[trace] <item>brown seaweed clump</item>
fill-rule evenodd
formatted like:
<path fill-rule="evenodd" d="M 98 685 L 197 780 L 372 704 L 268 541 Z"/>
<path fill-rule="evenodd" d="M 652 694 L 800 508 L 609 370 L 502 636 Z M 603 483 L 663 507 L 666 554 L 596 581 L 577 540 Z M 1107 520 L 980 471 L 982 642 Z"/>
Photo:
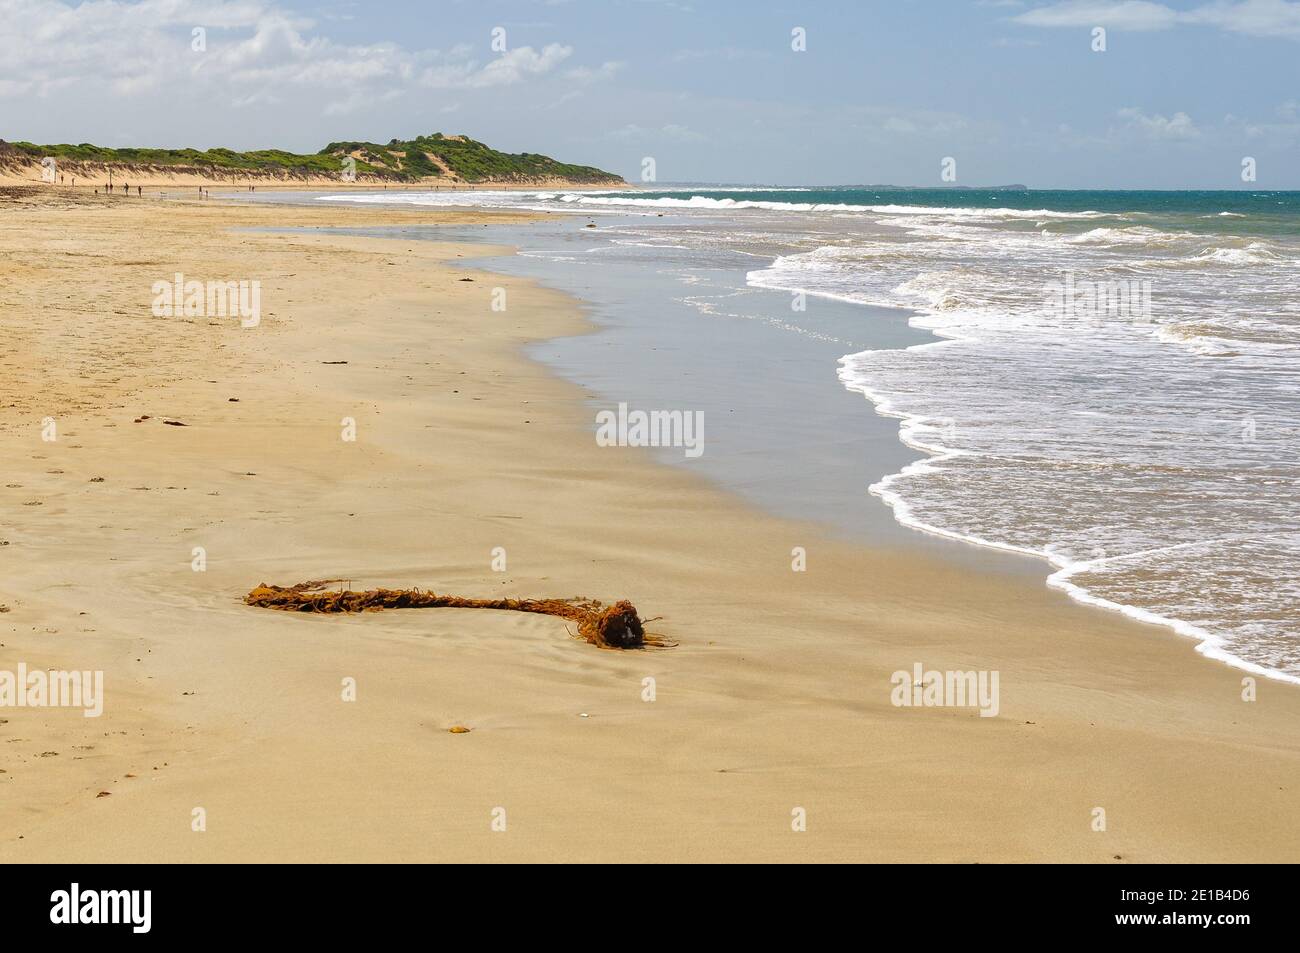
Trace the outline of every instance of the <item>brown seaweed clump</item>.
<path fill-rule="evenodd" d="M 436 593 L 419 589 L 378 589 L 361 591 L 325 588 L 343 580 L 314 580 L 287 587 L 259 584 L 243 600 L 250 606 L 300 612 L 357 612 L 404 608 L 483 608 L 547 614 L 576 622 L 579 637 L 592 644 L 606 648 L 629 649 L 672 644 L 659 637 L 647 634 L 634 606 L 625 599 L 607 607 L 595 599 L 475 599 Z"/>

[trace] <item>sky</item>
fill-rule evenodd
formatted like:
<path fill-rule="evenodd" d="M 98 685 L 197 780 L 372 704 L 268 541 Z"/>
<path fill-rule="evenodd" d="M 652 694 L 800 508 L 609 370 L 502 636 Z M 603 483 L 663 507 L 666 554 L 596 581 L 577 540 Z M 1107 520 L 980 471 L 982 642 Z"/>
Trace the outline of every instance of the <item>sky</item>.
<path fill-rule="evenodd" d="M 863 184 L 942 185 L 946 158 L 960 185 L 1026 184 L 1035 188 L 1300 188 L 1300 3 L 1283 0 L 1045 0 L 887 0 L 772 2 L 765 0 L 447 0 L 372 2 L 280 0 L 0 0 L 0 139 L 38 142 L 89 142 L 111 146 L 278 148 L 312 153 L 334 140 L 386 141 L 439 131 L 470 136 L 508 152 L 539 152 L 639 179 L 644 157 L 654 158 L 658 181 L 810 185 Z M 1242 182 L 1244 159 L 1254 159 L 1255 181 Z"/>

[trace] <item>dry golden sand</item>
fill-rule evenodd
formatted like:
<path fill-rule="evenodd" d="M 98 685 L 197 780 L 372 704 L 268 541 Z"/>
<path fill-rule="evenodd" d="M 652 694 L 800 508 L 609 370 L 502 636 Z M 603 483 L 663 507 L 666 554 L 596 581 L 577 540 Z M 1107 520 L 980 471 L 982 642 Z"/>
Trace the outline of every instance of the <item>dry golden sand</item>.
<path fill-rule="evenodd" d="M 1300 859 L 1300 691 L 1261 679 L 1256 703 L 1240 700 L 1242 672 L 1199 658 L 1186 639 L 1073 603 L 1035 578 L 978 573 L 915 553 L 831 542 L 816 527 L 760 514 L 681 469 L 654 465 L 642 451 L 596 448 L 585 393 L 520 355 L 525 342 L 589 329 L 577 301 L 519 279 L 450 269 L 442 263 L 485 253 L 485 246 L 231 231 L 246 226 L 477 220 L 452 213 L 53 199 L 0 204 L 0 429 L 6 469 L 0 490 L 0 665 L 105 670 L 107 702 L 98 720 L 67 709 L 0 709 L 0 861 L 514 860 L 1252 861 Z M 434 609 L 323 617 L 264 611 L 240 603 L 253 584 L 341 576 L 358 587 L 419 585 L 468 596 L 628 598 L 680 647 L 640 652 L 603 651 L 569 637 L 562 619 L 490 611 Z M 263 323 L 247 331 L 231 320 L 153 318 L 150 285 L 179 271 L 193 278 L 260 279 Z M 889 674 L 919 661 L 934 669 L 998 669 L 1002 712 L 891 707 Z M 807 547 L 808 572 L 790 572 L 791 547 Z M 509 311 L 489 310 L 492 287 L 508 288 Z M 41 418 L 56 417 L 58 441 L 41 441 Z M 490 571 L 495 546 L 508 551 L 508 573 Z M 341 418 L 356 418 L 357 442 L 340 440 Z M 192 547 L 206 547 L 207 572 L 191 571 Z M 791 831 L 792 808 L 807 809 L 807 832 Z M 356 679 L 357 701 L 341 701 L 342 679 Z M 1107 811 L 1107 831 L 1090 829 L 1094 806 Z M 495 807 L 506 808 L 507 831 L 490 829 Z M 196 807 L 206 810 L 207 832 L 190 831 Z M 657 701 L 642 701 L 644 678 L 656 678 Z"/>

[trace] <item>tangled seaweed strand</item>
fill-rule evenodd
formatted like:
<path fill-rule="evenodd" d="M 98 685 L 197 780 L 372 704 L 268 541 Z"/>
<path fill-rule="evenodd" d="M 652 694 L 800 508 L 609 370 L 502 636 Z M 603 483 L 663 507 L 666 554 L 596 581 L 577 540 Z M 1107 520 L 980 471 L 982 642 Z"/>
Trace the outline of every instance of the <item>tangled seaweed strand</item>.
<path fill-rule="evenodd" d="M 355 612 L 402 608 L 430 608 L 435 607 L 496 609 L 547 614 L 574 621 L 578 627 L 578 636 L 590 643 L 601 647 L 624 649 L 670 645 L 664 639 L 645 633 L 642 622 L 632 604 L 625 600 L 606 607 L 596 600 L 576 599 L 474 599 L 435 593 L 418 589 L 330 590 L 324 587 L 343 580 L 313 580 L 288 587 L 260 584 L 247 594 L 243 601 L 250 606 L 300 612 Z"/>

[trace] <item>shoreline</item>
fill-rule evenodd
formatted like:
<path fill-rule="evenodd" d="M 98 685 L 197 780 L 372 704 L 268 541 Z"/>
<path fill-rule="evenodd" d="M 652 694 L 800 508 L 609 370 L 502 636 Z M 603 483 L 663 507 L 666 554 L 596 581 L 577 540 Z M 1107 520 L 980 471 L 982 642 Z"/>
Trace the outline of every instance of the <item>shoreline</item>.
<path fill-rule="evenodd" d="M 582 428 L 585 393 L 522 355 L 529 342 L 592 331 L 579 301 L 511 276 L 447 267 L 493 247 L 229 231 L 247 225 L 456 220 L 453 212 L 180 204 L 115 211 L 23 209 L 5 276 L 23 285 L 11 313 L 64 343 L 41 353 L 46 364 L 0 420 L 10 440 L 31 440 L 44 403 L 84 393 L 62 445 L 27 444 L 4 504 L 16 524 L 5 550 L 3 665 L 74 658 L 103 662 L 109 694 L 104 717 L 87 726 L 58 710 L 0 726 L 20 762 L 1 777 L 0 853 L 6 860 L 463 859 L 1069 860 L 1074 861 L 1293 859 L 1300 855 L 1300 831 L 1279 825 L 1300 775 L 1300 695 L 1266 687 L 1255 704 L 1239 701 L 1236 674 L 1205 662 L 1168 634 L 1080 606 L 1036 583 L 987 577 L 905 551 L 831 541 L 809 523 L 772 517 L 641 451 L 599 451 Z M 471 610 L 396 611 L 339 619 L 288 618 L 237 604 L 249 587 L 341 573 L 362 585 L 423 585 L 458 593 L 630 598 L 679 648 L 645 653 L 606 653 L 572 641 L 558 623 Z M 256 338 L 225 326 L 166 324 L 167 335 L 116 353 L 140 329 L 127 314 L 146 277 L 206 264 L 272 281 Z M 1002 671 L 1002 714 L 985 720 L 967 709 L 900 709 L 889 704 L 889 672 L 916 664 Z M 91 311 L 47 312 L 56 287 L 69 297 L 103 284 Z M 90 251 L 128 253 L 104 282 L 79 259 Z M 510 313 L 495 320 L 485 303 L 482 277 L 510 290 Z M 342 674 L 355 675 L 364 705 L 338 701 Z M 210 556 L 206 573 L 190 571 L 190 546 L 202 537 Z M 488 568 L 493 541 L 511 553 L 505 580 Z M 339 419 L 355 416 L 363 439 L 339 446 Z M 151 410 L 195 429 L 132 424 Z M 790 572 L 790 545 L 808 547 L 809 572 Z M 494 805 L 510 809 L 509 834 L 489 832 Z M 1107 807 L 1111 834 L 1090 830 L 1093 805 Z M 212 821 L 205 834 L 190 831 L 190 812 L 203 805 Z M 808 807 L 809 831 L 790 831 L 791 807 Z M 68 269 L 59 286 L 35 266 L 43 260 Z M 1235 808 L 1206 824 L 1206 800 Z M 112 365 L 102 381 L 80 374 L 96 361 Z M 646 676 L 657 679 L 659 699 L 641 701 Z"/>
<path fill-rule="evenodd" d="M 908 531 L 985 552 L 992 551 L 1026 559 L 1042 569 L 1040 578 L 1047 587 L 1061 590 L 1082 605 L 1105 609 L 1140 623 L 1162 627 L 1180 639 L 1193 639 L 1195 651 L 1210 661 L 1276 681 L 1300 685 L 1300 678 L 1241 658 L 1221 649 L 1224 639 L 1181 619 L 1165 616 L 1093 595 L 1088 589 L 1069 582 L 1069 576 L 1087 568 L 1087 562 L 1062 563 L 1046 552 L 1025 546 L 981 539 L 936 527 L 913 517 L 905 501 L 888 487 L 897 479 L 941 459 L 944 453 L 909 437 L 909 425 L 923 418 L 895 409 L 883 395 L 850 380 L 842 372 L 839 378 L 849 391 L 866 397 L 875 416 L 898 421 L 897 439 L 906 447 L 923 455 L 893 472 L 888 472 L 870 486 L 868 491 L 889 509 L 893 521 Z M 924 317 L 923 312 L 889 305 L 870 305 L 853 298 L 811 288 L 746 283 L 747 288 L 778 293 L 796 291 L 855 309 L 883 309 L 907 319 L 908 326 L 917 336 L 927 338 L 910 344 L 887 345 L 903 348 L 927 348 L 962 339 L 910 322 L 913 316 Z M 743 495 L 743 483 L 732 474 L 711 477 L 723 489 Z M 547 285 L 576 295 L 575 282 L 547 281 Z M 583 374 L 592 374 L 591 360 L 575 379 L 584 384 Z M 841 369 L 859 351 L 839 357 Z M 498 267 L 509 267 L 515 256 L 499 259 Z M 760 502 L 765 511 L 781 517 L 781 511 Z M 510 245 L 528 236 L 523 233 L 510 237 Z M 575 218 L 584 217 L 580 211 L 561 213 Z M 865 533 L 860 529 L 852 535 L 865 542 Z M 659 345 L 675 346 L 670 338 Z M 749 274 L 761 274 L 761 268 Z M 509 272 L 527 274 L 514 269 Z"/>

